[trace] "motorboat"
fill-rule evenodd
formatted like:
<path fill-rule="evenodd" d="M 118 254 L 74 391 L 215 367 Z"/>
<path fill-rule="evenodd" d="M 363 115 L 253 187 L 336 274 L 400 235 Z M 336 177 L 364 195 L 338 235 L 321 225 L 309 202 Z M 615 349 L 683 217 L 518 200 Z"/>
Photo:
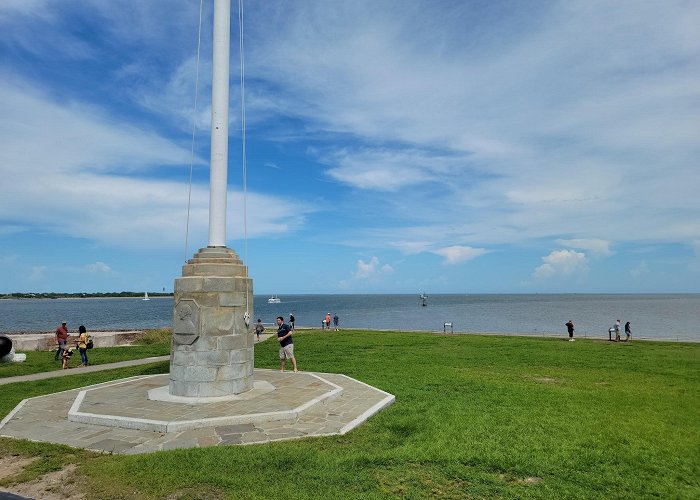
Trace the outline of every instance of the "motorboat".
<path fill-rule="evenodd" d="M 269 299 L 268 297 L 268 303 L 271 304 L 277 304 L 281 303 L 281 299 L 277 296 L 276 295 L 272 295 Z"/>

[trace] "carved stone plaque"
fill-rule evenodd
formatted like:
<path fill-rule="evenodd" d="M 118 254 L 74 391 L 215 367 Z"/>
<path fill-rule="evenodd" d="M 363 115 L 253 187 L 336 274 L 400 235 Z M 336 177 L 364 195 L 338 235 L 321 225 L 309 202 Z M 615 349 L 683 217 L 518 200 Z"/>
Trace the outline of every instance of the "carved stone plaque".
<path fill-rule="evenodd" d="M 191 345 L 199 337 L 199 306 L 193 299 L 181 299 L 174 308 L 173 317 L 173 339 L 176 344 Z"/>

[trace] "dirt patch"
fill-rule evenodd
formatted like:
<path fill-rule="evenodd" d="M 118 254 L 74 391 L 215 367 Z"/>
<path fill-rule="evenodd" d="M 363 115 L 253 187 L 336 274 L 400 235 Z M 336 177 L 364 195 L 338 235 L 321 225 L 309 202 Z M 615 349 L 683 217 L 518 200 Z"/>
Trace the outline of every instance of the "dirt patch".
<path fill-rule="evenodd" d="M 531 376 L 533 377 L 529 377 L 536 382 L 545 383 L 552 383 L 559 382 L 562 380 L 553 377 L 543 376 Z"/>
<path fill-rule="evenodd" d="M 500 474 L 498 478 L 505 482 L 510 484 L 531 485 L 536 484 L 542 481 L 542 478 L 538 477 L 532 477 L 520 478 L 512 476 L 508 474 Z"/>
<path fill-rule="evenodd" d="M 118 337 L 118 341 L 120 346 L 130 345 L 139 340 L 145 336 L 145 331 L 138 331 L 136 332 L 132 332 L 120 334 Z"/>
<path fill-rule="evenodd" d="M 35 460 L 35 458 L 23 458 L 16 456 L 7 456 L 3 457 L 0 457 L 0 481 L 17 475 L 22 472 L 25 468 Z"/>
<path fill-rule="evenodd" d="M 188 488 L 179 490 L 167 497 L 167 500 L 222 500 L 226 498 L 226 493 L 218 488 L 212 487 L 205 487 L 203 490 L 202 488 L 192 489 Z"/>
<path fill-rule="evenodd" d="M 67 500 L 65 499 L 82 500 L 86 496 L 78 491 L 78 477 L 76 473 L 77 466 L 74 464 L 70 464 L 60 470 L 46 474 L 33 481 L 14 485 L 10 488 L 6 488 L 6 491 L 19 495 L 31 498 L 46 500 Z M 33 460 L 30 460 L 21 467 L 27 467 L 25 466 Z"/>

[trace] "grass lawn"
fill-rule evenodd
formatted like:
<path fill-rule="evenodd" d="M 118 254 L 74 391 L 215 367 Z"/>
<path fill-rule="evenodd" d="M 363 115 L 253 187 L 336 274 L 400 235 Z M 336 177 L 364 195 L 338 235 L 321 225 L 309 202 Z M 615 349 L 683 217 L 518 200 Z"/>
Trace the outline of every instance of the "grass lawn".
<path fill-rule="evenodd" d="M 557 339 L 464 335 L 447 336 L 422 333 L 349 331 L 322 333 L 316 331 L 295 334 L 295 350 L 301 370 L 344 373 L 396 395 L 396 402 L 347 435 L 258 445 L 169 451 L 148 455 L 124 456 L 103 455 L 47 444 L 0 439 L 0 457 L 39 457 L 19 475 L 0 480 L 0 488 L 27 481 L 71 463 L 77 464 L 78 490 L 91 498 L 375 498 L 392 497 L 489 498 L 493 497 L 580 498 L 700 498 L 700 344 L 644 342 L 614 343 L 580 339 L 572 343 Z M 1 386 L 0 415 L 5 415 L 23 398 L 137 374 L 168 371 L 168 362 L 100 373 Z M 256 344 L 256 367 L 277 368 L 275 341 Z"/>
<path fill-rule="evenodd" d="M 87 353 L 90 365 L 97 365 L 121 361 L 166 355 L 170 354 L 170 335 L 168 330 L 147 330 L 141 339 L 132 346 L 126 347 L 105 347 L 88 350 Z M 55 349 L 51 351 L 21 351 L 27 355 L 26 361 L 21 363 L 0 363 L 0 378 L 18 376 L 51 371 L 61 370 L 61 362 L 54 359 Z M 70 367 L 75 368 L 80 366 L 81 360 L 78 350 L 74 349 Z M 75 348 L 75 343 L 70 343 L 69 347 Z"/>

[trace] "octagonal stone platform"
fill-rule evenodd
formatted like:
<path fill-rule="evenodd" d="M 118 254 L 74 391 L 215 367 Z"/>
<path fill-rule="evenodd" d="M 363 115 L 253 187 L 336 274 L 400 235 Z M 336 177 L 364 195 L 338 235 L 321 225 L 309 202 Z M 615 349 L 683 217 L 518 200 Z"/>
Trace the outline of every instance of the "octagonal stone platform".
<path fill-rule="evenodd" d="M 142 377 L 135 380 L 116 381 L 110 384 L 86 389 L 79 392 L 68 414 L 69 421 L 115 427 L 162 432 L 173 432 L 213 426 L 269 422 L 294 422 L 305 412 L 342 394 L 342 388 L 314 373 L 298 373 L 291 375 L 268 371 L 258 375 L 265 380 L 256 380 L 252 390 L 238 395 L 209 398 L 192 398 L 173 396 L 168 393 L 167 378 L 163 375 Z"/>
<path fill-rule="evenodd" d="M 0 423 L 0 436 L 56 443 L 98 451 L 129 454 L 146 453 L 160 450 L 236 444 L 249 444 L 316 436 L 345 434 L 394 401 L 393 395 L 341 374 L 302 372 L 298 373 L 256 369 L 254 389 L 243 394 L 211 400 L 181 402 L 159 398 L 168 382 L 168 374 L 136 377 L 24 400 Z"/>

